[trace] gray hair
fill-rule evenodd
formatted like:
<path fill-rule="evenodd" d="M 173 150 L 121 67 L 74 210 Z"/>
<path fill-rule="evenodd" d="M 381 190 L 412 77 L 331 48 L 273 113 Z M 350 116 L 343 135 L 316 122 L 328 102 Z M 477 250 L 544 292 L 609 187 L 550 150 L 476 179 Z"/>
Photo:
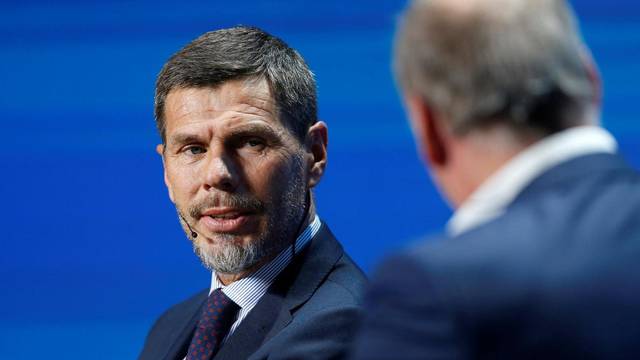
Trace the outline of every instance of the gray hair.
<path fill-rule="evenodd" d="M 407 10 L 396 37 L 394 69 L 400 86 L 403 90 L 422 97 L 427 104 L 447 118 L 453 131 L 459 135 L 494 122 L 504 123 L 516 129 L 534 129 L 548 134 L 589 121 L 587 115 L 590 105 L 597 96 L 597 91 L 586 65 L 587 55 L 571 10 L 563 0 L 537 0 L 467 1 L 465 10 L 453 9 L 450 2 L 423 0 L 414 0 Z"/>
<path fill-rule="evenodd" d="M 228 81 L 239 79 L 264 78 L 267 82 L 273 95 L 280 120 L 289 128 L 298 139 L 303 140 L 310 126 L 317 121 L 316 85 L 313 74 L 301 56 L 280 39 L 256 28 L 240 26 L 208 32 L 194 40 L 172 56 L 163 67 L 157 78 L 155 94 L 155 118 L 163 143 L 167 140 L 164 109 L 166 99 L 171 90 L 192 87 L 216 87 Z"/>

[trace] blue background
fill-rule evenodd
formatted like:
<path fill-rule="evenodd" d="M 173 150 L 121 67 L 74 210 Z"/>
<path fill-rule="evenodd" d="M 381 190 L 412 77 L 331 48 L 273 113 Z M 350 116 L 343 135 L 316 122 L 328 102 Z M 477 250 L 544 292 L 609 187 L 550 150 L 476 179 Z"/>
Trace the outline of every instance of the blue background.
<path fill-rule="evenodd" d="M 168 56 L 205 31 L 240 24 L 256 25 L 280 37 L 300 51 L 318 77 L 320 115 L 330 128 L 330 158 L 328 171 L 317 192 L 320 213 L 361 267 L 369 271 L 382 254 L 424 234 L 439 230 L 450 215 L 417 158 L 389 70 L 391 42 L 395 20 L 405 1 L 261 1 L 229 2 L 109 1 L 95 2 L 62 0 L 54 1 L 3 1 L 0 5 L 0 197 L 3 201 L 0 219 L 0 358 L 134 359 L 154 318 L 171 304 L 208 285 L 210 275 L 200 266 L 180 228 L 163 184 L 160 158 L 153 152 L 157 141 L 152 114 L 154 78 Z M 640 134 L 637 83 L 640 78 L 640 5 L 633 1 L 593 1 L 573 1 L 586 39 L 603 74 L 605 89 L 603 124 L 617 136 L 622 152 L 635 167 L 640 168 Z"/>

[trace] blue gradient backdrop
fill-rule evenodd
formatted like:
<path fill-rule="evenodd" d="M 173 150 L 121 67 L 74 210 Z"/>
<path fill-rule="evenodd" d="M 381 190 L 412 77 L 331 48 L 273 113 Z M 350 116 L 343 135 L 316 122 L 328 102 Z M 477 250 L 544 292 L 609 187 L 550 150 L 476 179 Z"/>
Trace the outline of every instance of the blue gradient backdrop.
<path fill-rule="evenodd" d="M 134 359 L 154 318 L 171 304 L 208 285 L 209 276 L 196 259 L 177 222 L 163 184 L 160 158 L 153 152 L 157 141 L 152 114 L 154 78 L 167 57 L 204 31 L 239 24 L 257 25 L 279 36 L 301 52 L 318 77 L 320 115 L 330 128 L 330 157 L 328 173 L 317 191 L 320 213 L 358 263 L 368 272 L 383 254 L 425 234 L 439 230 L 450 215 L 417 158 L 389 70 L 391 40 L 395 19 L 404 1 L 251 1 L 239 2 L 99 1 L 3 1 L 0 5 L 0 197 L 3 201 L 0 220 L 0 359 Z M 574 1 L 587 40 L 602 71 L 605 87 L 604 123 L 619 139 L 622 153 L 640 169 L 640 133 L 637 84 L 640 77 L 640 5 L 633 1 L 593 1 Z"/>

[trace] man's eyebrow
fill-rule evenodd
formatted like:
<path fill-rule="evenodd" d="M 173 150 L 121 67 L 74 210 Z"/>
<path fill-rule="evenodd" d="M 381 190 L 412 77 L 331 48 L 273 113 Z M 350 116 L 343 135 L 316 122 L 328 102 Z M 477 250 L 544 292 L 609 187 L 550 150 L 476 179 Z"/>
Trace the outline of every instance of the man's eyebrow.
<path fill-rule="evenodd" d="M 177 144 L 177 145 L 190 143 L 195 143 L 200 142 L 203 140 L 198 136 L 193 134 L 181 133 L 180 133 L 172 135 L 169 139 L 169 143 L 170 145 Z"/>
<path fill-rule="evenodd" d="M 269 126 L 257 124 L 246 124 L 230 130 L 230 136 L 257 135 L 265 135 L 263 136 L 272 135 L 277 135 L 281 133 Z"/>
<path fill-rule="evenodd" d="M 234 128 L 230 129 L 226 136 L 233 137 L 254 136 L 277 137 L 283 134 L 284 130 L 275 129 L 270 126 L 259 124 L 245 124 Z M 178 146 L 193 143 L 200 143 L 205 142 L 202 137 L 197 134 L 187 133 L 178 133 L 168 137 L 167 146 Z"/>

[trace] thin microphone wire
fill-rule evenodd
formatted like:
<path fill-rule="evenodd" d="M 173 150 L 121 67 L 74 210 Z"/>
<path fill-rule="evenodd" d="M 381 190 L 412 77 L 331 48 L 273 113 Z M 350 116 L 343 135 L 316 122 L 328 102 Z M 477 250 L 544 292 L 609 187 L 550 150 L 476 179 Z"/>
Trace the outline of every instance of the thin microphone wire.
<path fill-rule="evenodd" d="M 181 218 L 188 228 L 191 233 L 191 235 L 194 239 L 197 238 L 198 234 L 194 231 L 190 225 L 181 213 L 178 210 L 178 214 L 180 218 Z"/>
<path fill-rule="evenodd" d="M 306 194 L 306 199 L 305 210 L 304 215 L 298 227 L 297 231 L 292 240 L 291 247 L 291 256 L 292 260 L 294 258 L 296 254 L 295 247 L 297 240 L 298 236 L 300 236 L 300 233 L 309 216 L 310 205 L 311 201 L 310 190 L 308 190 Z"/>

